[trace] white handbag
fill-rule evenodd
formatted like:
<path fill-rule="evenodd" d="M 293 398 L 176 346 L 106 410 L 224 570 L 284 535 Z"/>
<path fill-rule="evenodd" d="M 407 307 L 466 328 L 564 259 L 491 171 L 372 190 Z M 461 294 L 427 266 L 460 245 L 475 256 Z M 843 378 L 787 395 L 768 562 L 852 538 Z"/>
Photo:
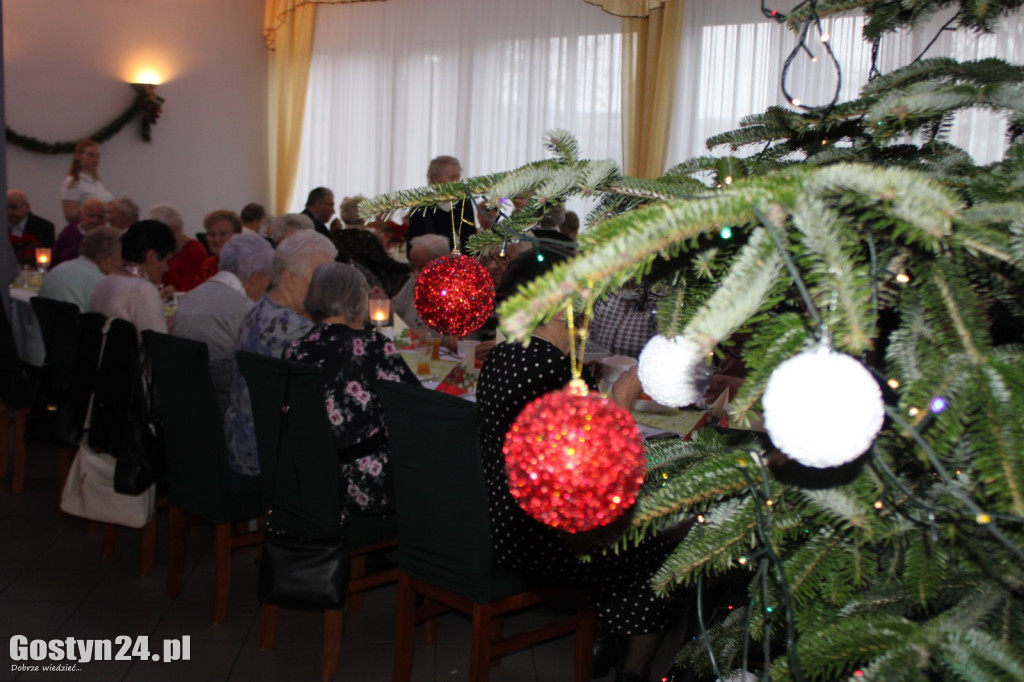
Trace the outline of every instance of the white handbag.
<path fill-rule="evenodd" d="M 115 524 L 135 528 L 142 528 L 152 519 L 155 503 L 155 484 L 139 495 L 124 495 L 114 491 L 114 473 L 116 461 L 112 455 L 94 452 L 84 441 L 80 446 L 72 464 L 62 492 L 60 508 L 66 513 L 95 521 Z"/>
<path fill-rule="evenodd" d="M 135 528 L 141 528 L 150 522 L 154 512 L 156 493 L 154 484 L 138 495 L 129 495 L 117 493 L 114 488 L 116 460 L 112 455 L 96 452 L 87 444 L 93 404 L 91 395 L 84 425 L 86 431 L 72 464 L 61 495 L 60 509 L 66 513 L 99 522 L 110 523 Z M 101 360 L 106 346 L 106 334 L 110 323 L 109 319 L 104 328 L 99 356 Z"/>

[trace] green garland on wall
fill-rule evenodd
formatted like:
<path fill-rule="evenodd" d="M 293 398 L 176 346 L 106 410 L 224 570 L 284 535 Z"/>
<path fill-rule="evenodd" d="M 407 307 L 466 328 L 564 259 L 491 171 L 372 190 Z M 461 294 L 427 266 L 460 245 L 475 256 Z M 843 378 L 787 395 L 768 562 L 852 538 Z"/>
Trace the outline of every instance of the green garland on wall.
<path fill-rule="evenodd" d="M 155 124 L 161 113 L 164 99 L 156 95 L 153 86 L 140 87 L 138 94 L 129 106 L 112 121 L 86 137 L 100 143 L 105 142 L 121 131 L 136 115 L 142 118 L 142 137 L 145 142 L 151 142 L 151 126 Z M 17 145 L 29 151 L 50 154 L 63 154 L 73 152 L 77 140 L 57 142 L 46 142 L 30 136 L 21 134 L 6 126 L 6 139 L 8 143 Z"/>

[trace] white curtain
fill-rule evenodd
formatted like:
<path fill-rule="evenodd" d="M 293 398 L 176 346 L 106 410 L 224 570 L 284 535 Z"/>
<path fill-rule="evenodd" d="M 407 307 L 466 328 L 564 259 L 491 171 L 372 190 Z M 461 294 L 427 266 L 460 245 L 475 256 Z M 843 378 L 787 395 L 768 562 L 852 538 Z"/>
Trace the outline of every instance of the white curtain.
<path fill-rule="evenodd" d="M 386 2 L 320 6 L 318 10 L 300 165 L 292 205 L 300 210 L 309 189 L 323 184 L 337 195 L 373 194 L 425 185 L 428 161 L 436 155 L 451 154 L 460 158 L 465 176 L 506 170 L 545 157 L 542 134 L 552 128 L 566 128 L 578 137 L 586 158 L 612 158 L 621 164 L 621 19 L 579 0 L 472 0 L 390 0 Z"/>
<path fill-rule="evenodd" d="M 798 40 L 785 26 L 764 18 L 757 3 L 750 0 L 715 0 L 715 2 L 688 3 L 669 159 L 669 166 L 695 156 L 709 154 L 704 142 L 710 136 L 736 128 L 741 117 L 761 112 L 773 105 L 787 105 L 780 87 L 783 64 Z M 996 56 L 1017 64 L 1024 62 L 1024 19 L 1019 14 L 1002 21 L 997 34 L 979 35 L 964 31 L 942 33 L 925 57 L 951 56 L 964 61 Z M 863 16 L 849 15 L 821 21 L 841 66 L 842 79 L 839 102 L 854 98 L 868 78 L 870 65 L 870 46 L 862 40 Z M 817 59 L 814 63 L 804 52 L 794 62 L 786 83 L 790 94 L 808 105 L 821 105 L 830 102 L 836 85 L 835 70 L 822 47 L 816 30 L 812 27 L 807 44 Z M 994 114 L 978 110 L 959 115 L 948 141 L 967 150 L 979 164 L 1003 158 L 1005 122 Z M 913 31 L 887 35 L 881 42 L 878 67 L 883 74 L 912 61 L 932 39 L 950 14 L 946 13 Z M 729 153 L 724 147 L 714 154 Z"/>

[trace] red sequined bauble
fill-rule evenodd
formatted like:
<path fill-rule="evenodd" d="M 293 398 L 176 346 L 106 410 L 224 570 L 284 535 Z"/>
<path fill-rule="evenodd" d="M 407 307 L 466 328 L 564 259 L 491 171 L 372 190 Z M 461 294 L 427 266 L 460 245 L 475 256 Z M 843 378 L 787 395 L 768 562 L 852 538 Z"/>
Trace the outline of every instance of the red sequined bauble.
<path fill-rule="evenodd" d="M 646 461 L 642 436 L 628 411 L 596 393 L 587 394 L 576 384 L 572 383 L 564 389 L 547 394 L 533 401 L 524 408 L 507 434 L 503 450 L 511 494 L 530 516 L 550 526 L 570 532 L 587 531 L 610 523 L 633 504 L 644 479 Z"/>
<path fill-rule="evenodd" d="M 425 324 L 444 335 L 463 336 L 480 328 L 490 316 L 494 308 L 495 287 L 493 279 L 488 270 L 475 259 L 465 255 L 451 255 L 430 261 L 421 271 L 415 284 L 414 299 L 416 311 Z"/>

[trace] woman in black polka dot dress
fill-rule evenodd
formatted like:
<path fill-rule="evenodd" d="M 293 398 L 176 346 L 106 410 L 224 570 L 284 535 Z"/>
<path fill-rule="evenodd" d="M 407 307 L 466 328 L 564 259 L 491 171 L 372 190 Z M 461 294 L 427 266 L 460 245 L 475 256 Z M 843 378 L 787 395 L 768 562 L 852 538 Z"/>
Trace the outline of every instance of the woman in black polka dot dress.
<path fill-rule="evenodd" d="M 489 499 L 493 541 L 498 562 L 521 571 L 570 581 L 583 589 L 603 626 L 609 633 L 630 636 L 625 671 L 642 675 L 672 614 L 673 602 L 654 595 L 649 579 L 676 544 L 665 538 L 651 538 L 618 553 L 596 553 L 584 564 L 566 542 L 567 535 L 529 517 L 518 505 L 509 491 L 502 448 L 506 434 L 521 410 L 535 398 L 564 387 L 572 377 L 568 354 L 569 337 L 563 314 L 536 328 L 528 346 L 517 343 L 500 344 L 488 353 L 476 390 L 479 409 L 479 435 Z M 551 266 L 550 254 L 541 262 L 531 250 L 515 260 L 502 284 L 503 290 L 508 288 L 510 276 L 523 284 Z M 629 405 L 640 389 L 634 371 L 625 376 L 617 396 Z"/>

